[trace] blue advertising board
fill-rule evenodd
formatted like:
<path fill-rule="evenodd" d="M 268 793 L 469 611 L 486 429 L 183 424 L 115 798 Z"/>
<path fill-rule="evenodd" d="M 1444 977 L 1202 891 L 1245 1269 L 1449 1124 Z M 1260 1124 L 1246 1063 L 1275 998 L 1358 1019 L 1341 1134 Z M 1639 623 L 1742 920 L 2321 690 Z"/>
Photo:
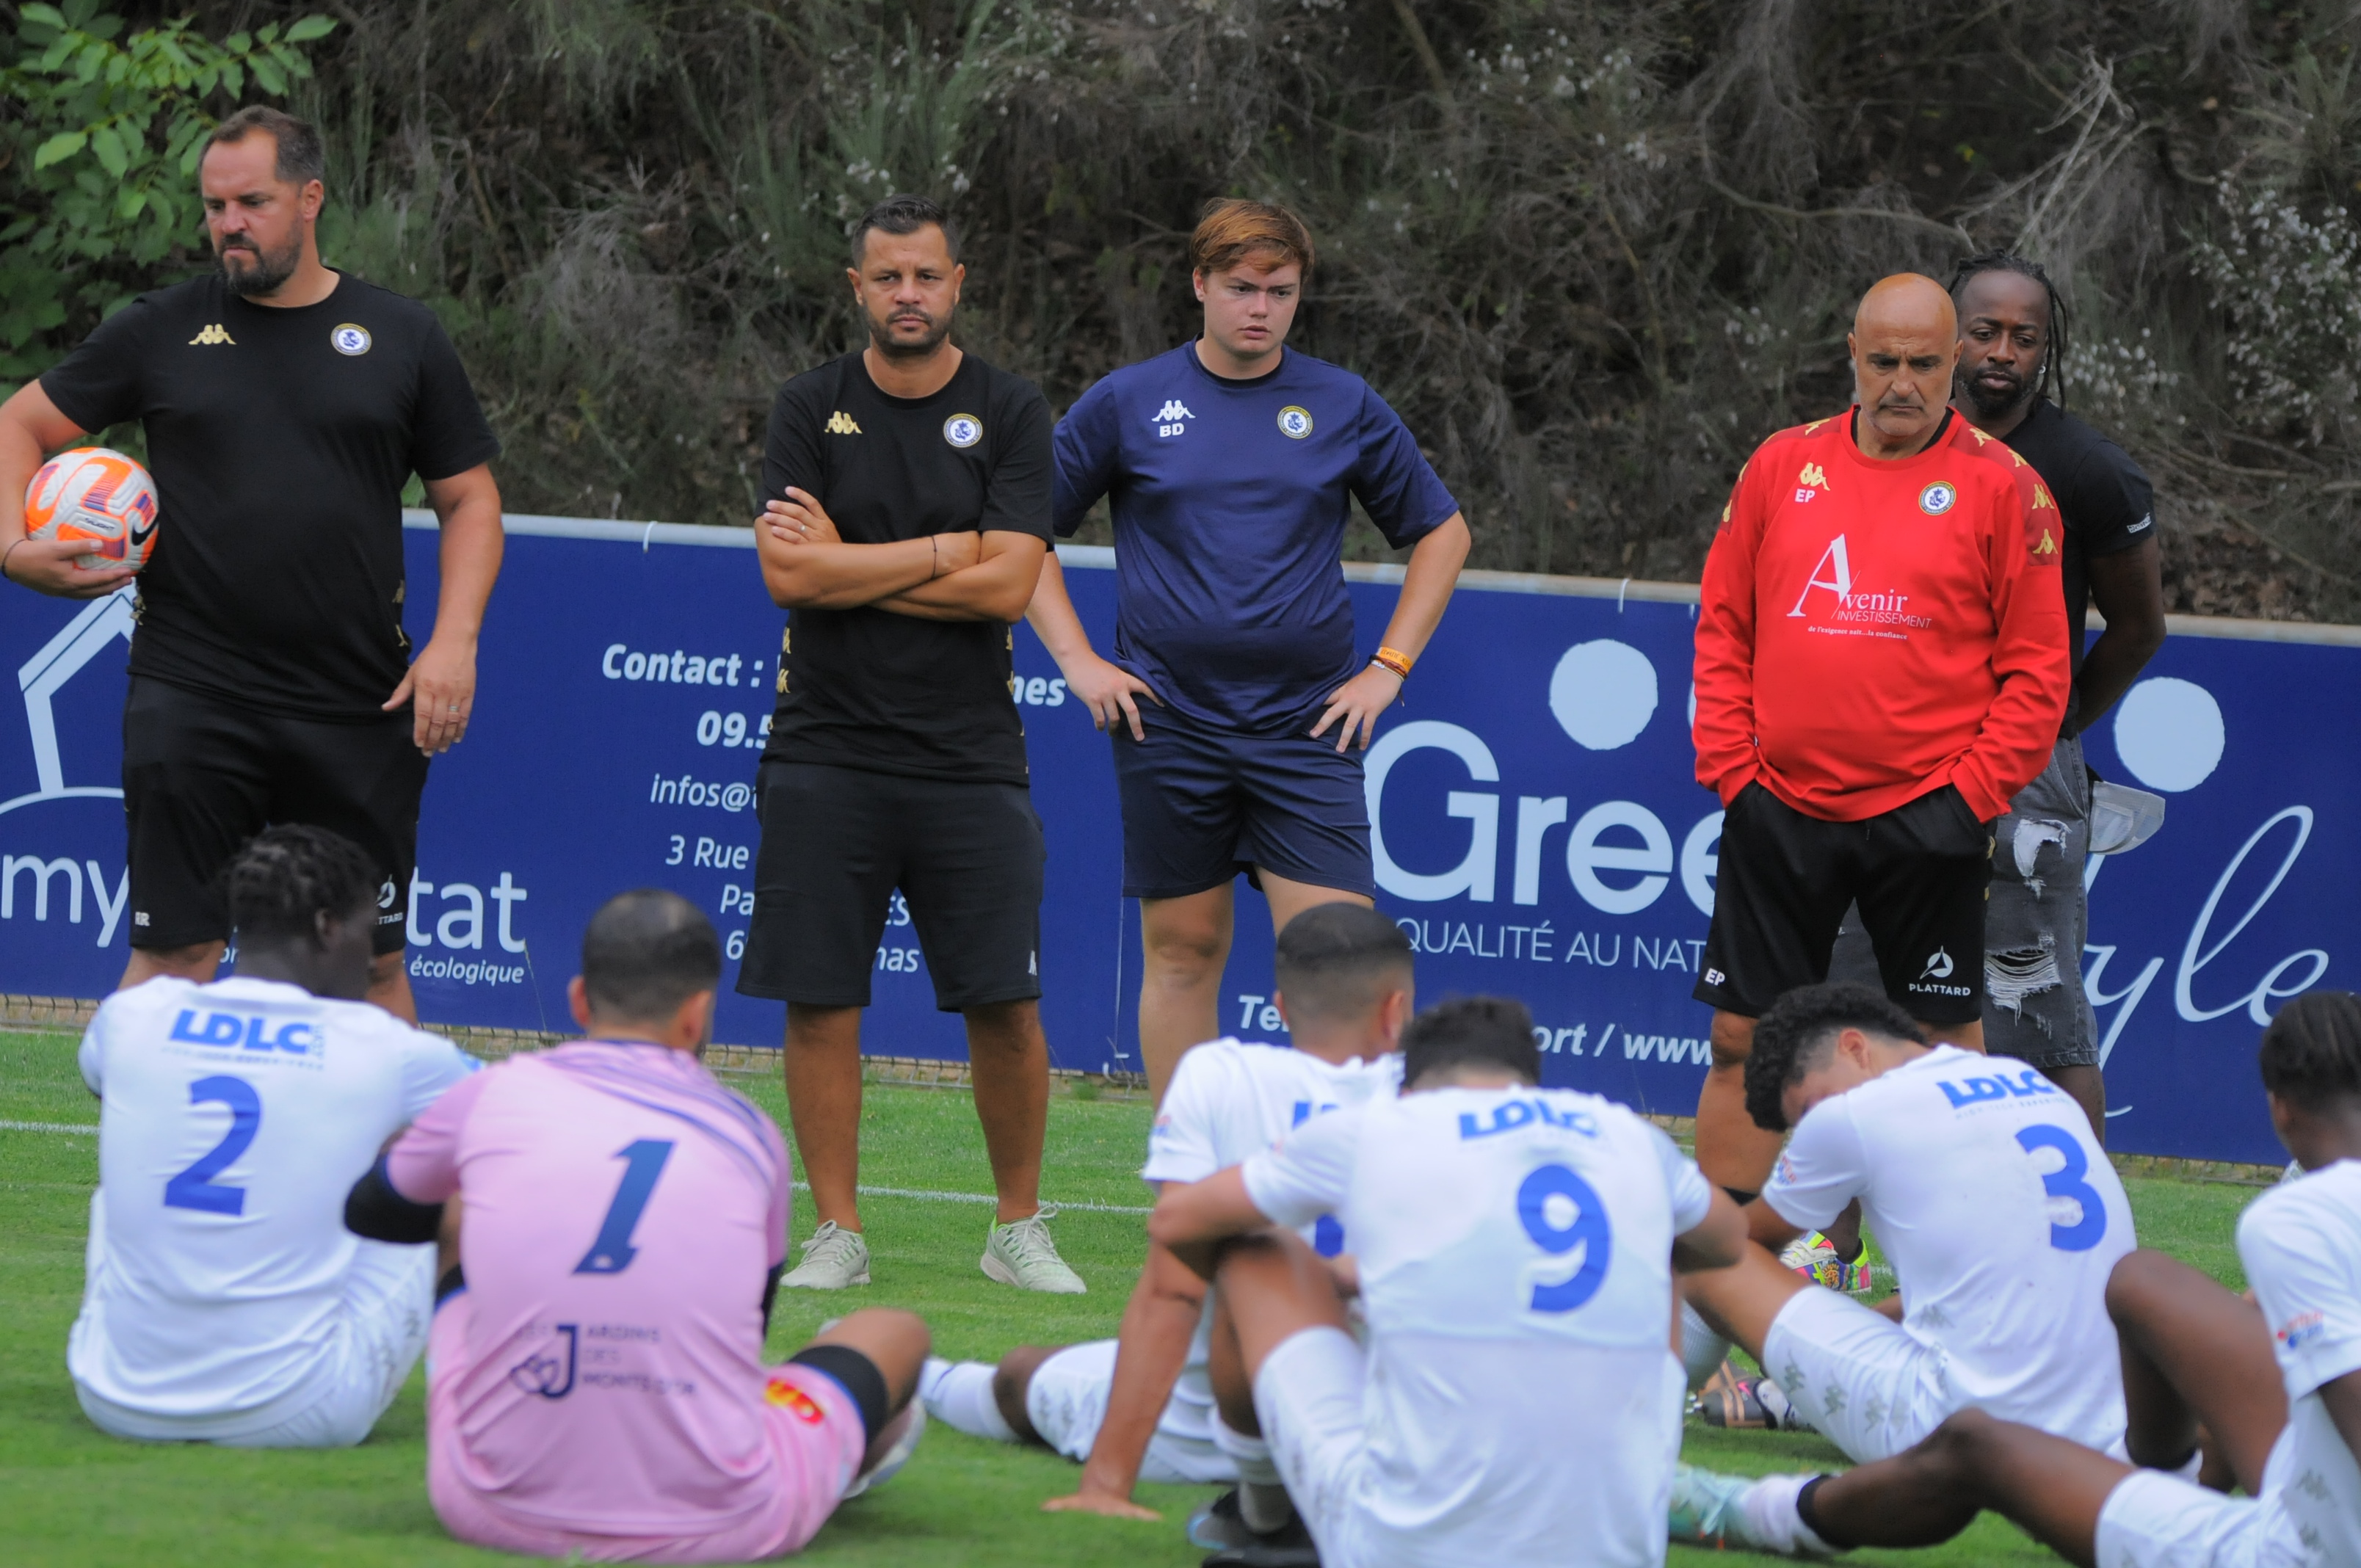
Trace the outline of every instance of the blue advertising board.
<path fill-rule="evenodd" d="M 1527 1001 L 1543 1033 L 1546 1078 L 1659 1112 L 1692 1112 L 1705 1063 L 1708 1010 L 1691 999 L 1713 897 L 1719 809 L 1694 781 L 1688 728 L 1694 588 L 1471 574 L 1366 762 L 1382 904 L 1418 945 L 1422 995 L 1498 991 Z M 612 891 L 645 883 L 675 887 L 711 912 L 735 959 L 751 913 L 757 828 L 752 803 L 782 628 L 740 531 L 517 518 L 481 644 L 479 696 L 470 737 L 432 769 L 409 927 L 411 980 L 428 1021 L 560 1032 L 583 920 Z M 2257 1031 L 2283 998 L 2315 985 L 2355 985 L 2361 884 L 2361 734 L 2323 716 L 2361 713 L 2361 633 L 2175 620 L 2174 633 L 2125 701 L 2087 738 L 2098 772 L 2169 796 L 2165 827 L 2135 853 L 2094 860 L 2086 981 L 2100 1021 L 2118 1149 L 2210 1158 L 2278 1158 L 2252 1065 Z M 126 961 L 128 887 L 118 784 L 120 710 L 131 618 L 124 596 L 83 606 L 14 594 L 0 626 L 0 670 L 16 669 L 22 718 L 0 715 L 0 992 L 93 997 L 109 991 Z M 1137 1069 L 1137 911 L 1120 896 L 1120 832 L 1108 747 L 1029 630 L 1017 629 L 1016 692 L 1050 853 L 1041 950 L 1045 1024 L 1058 1065 L 1092 1070 Z M 960 1020 L 936 1012 L 922 952 L 897 901 L 879 947 L 863 1048 L 884 1056 L 959 1058 Z M 1278 1038 L 1267 916 L 1246 891 L 1222 1001 L 1224 1030 Z M 1071 590 L 1095 641 L 1110 641 L 1114 591 L 1108 552 L 1068 549 Z M 718 1039 L 767 1046 L 782 1036 L 783 1007 L 730 993 L 719 1012 Z M 1364 642 L 1385 623 L 1399 571 L 1350 569 Z M 420 516 L 407 534 L 411 604 L 434 603 L 436 533 Z"/>

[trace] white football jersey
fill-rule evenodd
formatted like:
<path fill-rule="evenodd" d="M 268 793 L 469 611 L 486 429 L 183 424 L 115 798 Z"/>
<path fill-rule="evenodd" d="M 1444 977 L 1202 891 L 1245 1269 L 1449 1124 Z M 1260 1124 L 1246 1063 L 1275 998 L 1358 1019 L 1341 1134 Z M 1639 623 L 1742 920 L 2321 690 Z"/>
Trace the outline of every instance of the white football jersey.
<path fill-rule="evenodd" d="M 2293 1529 L 2289 1532 L 2325 1564 L 2361 1564 L 2361 1467 L 2335 1428 L 2319 1391 L 2323 1386 L 2361 1368 L 2361 1161 L 2344 1160 L 2264 1192 L 2242 1215 L 2236 1231 L 2239 1256 L 2270 1329 L 2290 1403 L 2289 1421 L 2268 1460 L 2262 1494 L 2265 1504 L 2283 1511 Z"/>
<path fill-rule="evenodd" d="M 1669 1352 L 1672 1241 L 1706 1219 L 1712 1194 L 1697 1169 L 1658 1129 L 1602 1097 L 1561 1089 L 1449 1089 L 1378 1101 L 1310 1122 L 1244 1165 L 1244 1182 L 1257 1210 L 1285 1225 L 1334 1209 L 1357 1262 L 1369 1336 L 1365 1484 L 1355 1501 L 1371 1561 L 1449 1568 L 1482 1564 L 1659 1564 L 1665 1555 L 1664 1517 L 1679 1433 L 1681 1371 Z"/>
<path fill-rule="evenodd" d="M 83 1079 L 102 1099 L 99 1186 L 93 1200 L 84 1302 L 69 1341 L 69 1368 L 76 1380 L 110 1403 L 161 1416 L 198 1416 L 260 1409 L 298 1384 L 325 1344 L 358 1240 L 343 1227 L 344 1201 L 389 1138 L 477 1065 L 454 1047 L 368 1003 L 319 998 L 292 984 L 236 977 L 203 985 L 167 976 L 110 996 L 100 1007 L 79 1048 Z"/>
<path fill-rule="evenodd" d="M 1895 1269 L 1910 1333 L 1947 1355 L 1946 1377 L 1960 1408 L 1974 1407 L 2107 1452 L 2123 1440 L 2125 1420 L 2117 1340 L 2103 1299 L 2114 1264 L 2136 1245 L 2132 1214 L 2123 1187 L 2076 1102 L 2024 1062 L 1944 1047 L 1816 1106 L 1802 1118 L 1762 1196 L 1790 1224 L 1820 1230 L 1858 1196 L 1869 1228 Z"/>
<path fill-rule="evenodd" d="M 1315 1116 L 1399 1091 L 1402 1058 L 1398 1051 L 1334 1065 L 1292 1047 L 1224 1038 L 1195 1046 L 1183 1055 L 1153 1124 L 1143 1179 L 1158 1183 L 1199 1181 L 1271 1146 L 1293 1128 Z M 1212 1393 L 1207 1371 L 1211 1315 L 1209 1298 L 1161 1425 L 1177 1435 L 1211 1441 Z M 1305 1239 L 1326 1256 L 1348 1250 L 1346 1238 L 1335 1218 L 1323 1213 L 1301 1227 Z"/>

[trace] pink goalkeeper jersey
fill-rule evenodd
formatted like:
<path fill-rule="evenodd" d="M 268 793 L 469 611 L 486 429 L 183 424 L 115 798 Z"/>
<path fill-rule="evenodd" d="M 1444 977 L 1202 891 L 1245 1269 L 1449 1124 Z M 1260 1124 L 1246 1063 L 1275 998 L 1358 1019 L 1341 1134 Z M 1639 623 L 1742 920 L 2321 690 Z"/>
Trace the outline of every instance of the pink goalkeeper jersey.
<path fill-rule="evenodd" d="M 418 1203 L 463 1197 L 461 1258 L 469 1299 L 462 1367 L 435 1366 L 437 1380 L 456 1375 L 455 1431 L 430 1432 L 431 1442 L 452 1444 L 457 1475 L 486 1506 L 521 1523 L 579 1532 L 635 1536 L 708 1536 L 776 1504 L 785 1479 L 764 1421 L 761 1301 L 767 1271 L 785 1258 L 791 1167 L 774 1123 L 686 1055 L 652 1045 L 581 1042 L 509 1060 L 464 1080 L 418 1119 L 390 1153 L 390 1175 L 398 1191 Z"/>

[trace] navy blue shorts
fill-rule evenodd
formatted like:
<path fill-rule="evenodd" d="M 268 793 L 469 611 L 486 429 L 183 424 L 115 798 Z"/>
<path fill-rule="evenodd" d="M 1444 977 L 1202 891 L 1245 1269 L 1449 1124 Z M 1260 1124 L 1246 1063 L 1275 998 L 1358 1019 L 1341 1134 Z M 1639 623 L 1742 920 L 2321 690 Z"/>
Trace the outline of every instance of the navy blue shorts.
<path fill-rule="evenodd" d="M 1376 894 L 1361 751 L 1337 752 L 1333 731 L 1325 740 L 1303 736 L 1257 737 L 1197 728 L 1152 709 L 1143 715 L 1148 738 L 1135 742 L 1126 727 L 1115 726 L 1114 754 L 1125 832 L 1125 895 L 1150 899 L 1185 896 L 1224 884 L 1257 866 L 1289 881 L 1374 897 Z"/>

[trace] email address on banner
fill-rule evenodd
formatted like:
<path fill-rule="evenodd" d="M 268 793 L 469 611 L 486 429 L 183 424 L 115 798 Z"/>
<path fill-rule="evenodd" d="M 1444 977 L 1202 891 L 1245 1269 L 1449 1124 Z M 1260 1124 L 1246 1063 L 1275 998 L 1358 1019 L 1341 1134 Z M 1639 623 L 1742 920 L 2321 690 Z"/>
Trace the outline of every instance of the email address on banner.
<path fill-rule="evenodd" d="M 650 803 L 718 808 L 732 813 L 747 810 L 754 800 L 752 785 L 741 782 L 723 784 L 703 782 L 686 774 L 675 778 L 659 773 L 653 777 Z"/>

